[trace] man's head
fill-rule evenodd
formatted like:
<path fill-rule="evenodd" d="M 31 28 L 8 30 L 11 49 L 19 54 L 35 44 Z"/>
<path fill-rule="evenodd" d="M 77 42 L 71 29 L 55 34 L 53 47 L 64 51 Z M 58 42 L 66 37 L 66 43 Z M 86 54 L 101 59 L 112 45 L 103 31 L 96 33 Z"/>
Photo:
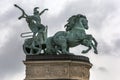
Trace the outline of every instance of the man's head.
<path fill-rule="evenodd" d="M 34 14 L 39 14 L 39 11 L 36 9 L 39 9 L 39 7 L 35 7 L 34 10 Z"/>

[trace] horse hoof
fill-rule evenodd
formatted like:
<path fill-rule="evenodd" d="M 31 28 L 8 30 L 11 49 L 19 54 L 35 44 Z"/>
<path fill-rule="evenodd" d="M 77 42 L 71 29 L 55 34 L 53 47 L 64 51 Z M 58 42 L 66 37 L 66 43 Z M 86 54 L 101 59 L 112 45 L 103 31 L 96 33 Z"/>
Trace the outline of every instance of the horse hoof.
<path fill-rule="evenodd" d="M 96 51 L 93 52 L 96 54 L 98 54 L 98 52 Z"/>
<path fill-rule="evenodd" d="M 68 55 L 75 55 L 72 53 L 68 53 Z"/>

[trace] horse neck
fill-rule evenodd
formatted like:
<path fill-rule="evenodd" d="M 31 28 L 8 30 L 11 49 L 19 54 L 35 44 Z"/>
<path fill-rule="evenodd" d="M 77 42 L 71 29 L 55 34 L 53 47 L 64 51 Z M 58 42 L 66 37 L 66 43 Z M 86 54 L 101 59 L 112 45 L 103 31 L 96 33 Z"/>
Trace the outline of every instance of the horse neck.
<path fill-rule="evenodd" d="M 76 23 L 73 28 L 74 29 L 76 29 L 85 30 L 83 25 L 81 24 L 83 23 Z"/>

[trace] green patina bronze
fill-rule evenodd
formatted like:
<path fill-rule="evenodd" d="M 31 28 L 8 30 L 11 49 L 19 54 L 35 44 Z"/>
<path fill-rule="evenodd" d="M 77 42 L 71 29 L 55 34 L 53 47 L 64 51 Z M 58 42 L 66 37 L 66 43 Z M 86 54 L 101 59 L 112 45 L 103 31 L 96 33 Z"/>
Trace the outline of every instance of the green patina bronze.
<path fill-rule="evenodd" d="M 17 5 L 15 4 L 14 6 L 18 8 L 22 11 L 22 15 L 17 19 L 25 18 L 28 25 L 28 26 L 32 32 L 26 32 L 21 34 L 21 37 L 29 37 L 32 35 L 24 36 L 25 35 L 31 33 L 33 33 L 32 38 L 25 39 L 25 41 L 23 45 L 23 49 L 25 53 L 29 55 L 30 54 L 37 54 L 41 53 L 42 48 L 43 50 L 42 45 L 46 44 L 45 43 L 47 38 L 47 26 L 43 26 L 45 25 L 41 24 L 41 20 L 40 15 L 41 15 L 47 10 L 49 9 L 45 9 L 39 13 L 38 9 L 37 11 L 38 7 L 35 7 L 33 11 L 34 11 L 32 16 L 31 14 L 30 16 L 26 14 L 24 10 Z"/>
<path fill-rule="evenodd" d="M 84 15 L 78 14 L 79 15 L 75 15 L 71 17 L 68 19 L 68 23 L 65 25 L 66 31 L 60 31 L 58 32 L 53 36 L 47 39 L 46 45 L 47 47 L 46 51 L 47 53 L 56 54 L 56 53 L 63 54 L 68 54 L 70 53 L 69 50 L 70 47 L 74 47 L 80 44 L 85 46 L 89 48 L 87 50 L 83 50 L 82 53 L 86 53 L 92 48 L 94 49 L 94 53 L 98 54 L 96 53 L 98 53 L 97 50 L 97 42 L 92 35 L 88 34 L 86 34 L 85 29 L 88 29 L 88 21 L 86 17 Z"/>
<path fill-rule="evenodd" d="M 44 13 L 44 11 L 48 10 L 49 9 L 44 9 L 43 11 L 39 13 L 38 8 L 39 7 L 35 7 L 34 10 L 34 12 L 32 16 L 28 16 L 24 11 L 24 10 L 17 5 L 15 3 L 15 7 L 19 8 L 22 12 L 23 13 L 19 18 L 19 19 L 24 18 L 26 19 L 26 23 L 27 22 L 29 27 L 32 32 L 33 34 L 31 38 L 29 38 L 25 39 L 23 46 L 23 49 L 26 54 L 27 55 L 31 55 L 48 54 L 58 54 L 56 55 L 63 54 L 70 54 L 69 49 L 70 47 L 74 47 L 81 44 L 89 48 L 87 49 L 82 51 L 82 53 L 86 53 L 93 48 L 94 49 L 94 53 L 98 54 L 97 47 L 97 42 L 94 37 L 90 34 L 86 34 L 86 30 L 90 27 L 88 27 L 88 22 L 87 17 L 81 14 L 74 15 L 68 19 L 67 23 L 64 27 L 66 28 L 66 31 L 60 31 L 56 33 L 52 37 L 48 37 L 47 39 L 47 26 L 43 26 L 45 25 L 41 24 L 41 20 L 40 15 Z M 26 32 L 28 33 L 22 33 L 21 36 L 24 37 L 30 37 L 30 35 L 26 36 L 23 36 L 31 32 Z M 44 52 L 41 52 L 42 51 Z"/>

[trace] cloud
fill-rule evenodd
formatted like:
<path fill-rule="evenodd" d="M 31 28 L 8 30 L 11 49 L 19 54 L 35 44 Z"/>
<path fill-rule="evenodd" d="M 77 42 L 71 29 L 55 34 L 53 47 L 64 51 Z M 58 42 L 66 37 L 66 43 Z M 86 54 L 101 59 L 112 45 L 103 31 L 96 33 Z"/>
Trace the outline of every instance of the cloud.
<path fill-rule="evenodd" d="M 120 58 L 112 55 L 108 55 L 104 54 L 105 55 L 101 54 L 97 55 L 91 54 L 86 55 L 89 56 L 90 60 L 91 61 L 93 65 L 90 71 L 91 75 L 90 76 L 90 80 L 97 80 L 95 79 L 104 80 L 109 80 L 107 79 L 111 80 L 116 79 L 114 80 L 119 80 L 120 79 L 119 76 L 120 72 L 119 67 L 120 67 L 119 62 L 120 64 Z"/>
<path fill-rule="evenodd" d="M 0 54 L 1 52 L 0 57 L 0 77 L 2 77 L 3 79 L 1 80 L 4 80 L 5 77 L 6 79 L 6 75 L 7 76 L 11 75 L 11 77 L 15 75 L 12 74 L 18 74 L 16 73 L 22 72 L 24 71 L 24 67 L 25 67 L 23 63 L 22 64 L 22 60 L 26 59 L 25 58 L 25 55 L 23 54 L 22 47 L 22 40 L 17 36 L 19 36 L 19 32 L 20 30 L 21 32 L 20 28 L 19 31 L 17 29 L 17 27 L 15 30 L 15 26 L 12 33 L 11 31 L 9 34 L 11 34 L 11 36 L 4 38 L 6 39 L 10 39 L 3 45 L 2 46 L 0 49 Z M 16 30 L 17 30 L 17 32 L 14 32 Z"/>
<path fill-rule="evenodd" d="M 12 80 L 12 78 L 16 75 L 14 74 L 19 75 L 21 75 L 17 73 L 23 73 L 25 69 L 25 67 L 22 61 L 25 60 L 25 54 L 23 53 L 22 46 L 23 42 L 21 38 L 20 37 L 20 33 L 24 31 L 24 29 L 27 29 L 22 27 L 24 26 L 23 23 L 21 25 L 17 19 L 18 13 L 14 12 L 16 11 L 14 7 L 14 5 L 11 9 L 11 7 L 5 12 L 0 17 L 1 17 L 0 22 L 1 22 L 0 24 L 1 28 L 0 26 L 1 31 L 0 34 L 1 32 L 0 36 L 5 36 L 0 38 L 2 38 L 1 41 L 2 42 L 0 46 L 0 76 L 2 80 L 8 80 L 8 79 Z M 24 78 L 24 76 L 20 77 L 23 78 Z M 9 78 L 12 77 L 11 79 Z"/>
<path fill-rule="evenodd" d="M 120 48 L 120 39 L 117 39 L 115 42 L 115 48 L 118 49 Z"/>
<path fill-rule="evenodd" d="M 98 69 L 103 72 L 108 72 L 108 70 L 104 67 L 99 67 Z"/>
<path fill-rule="evenodd" d="M 114 43 L 113 50 L 115 56 L 120 56 L 120 38 L 116 39 L 113 43 Z"/>
<path fill-rule="evenodd" d="M 95 56 L 91 50 L 90 53 L 86 54 L 91 60 L 91 61 L 94 65 L 91 71 L 92 71 L 92 78 L 89 80 L 95 80 L 99 78 L 99 80 L 112 80 L 112 77 L 116 80 L 119 80 L 119 78 L 116 78 L 120 75 L 114 76 L 110 75 L 113 74 L 117 71 L 117 75 L 120 72 L 116 70 L 119 68 L 118 62 L 119 64 L 119 59 L 117 58 L 116 60 L 116 56 L 110 55 L 111 54 L 119 53 L 120 44 L 119 43 L 120 39 L 117 38 L 119 33 L 118 31 L 114 34 L 117 34 L 117 37 L 107 37 L 107 34 L 113 35 L 114 33 L 111 31 L 115 28 L 114 27 L 113 21 L 109 21 L 115 19 L 114 23 L 115 22 L 119 23 L 118 14 L 115 14 L 118 10 L 119 7 L 117 6 L 115 1 L 109 0 L 77 0 L 70 2 L 66 0 L 66 4 L 56 5 L 61 7 L 60 11 L 56 13 L 51 13 L 52 9 L 56 10 L 56 9 L 60 10 L 56 7 L 50 7 L 54 2 L 54 0 L 50 3 L 45 4 L 47 2 L 42 0 L 38 0 L 22 1 L 12 1 L 4 0 L 6 1 L 1 1 L 5 3 L 7 7 L 1 3 L 2 7 L 1 6 L 1 11 L 3 11 L 0 16 L 0 28 L 1 32 L 0 36 L 4 35 L 5 34 L 1 31 L 5 30 L 7 36 L 2 39 L 0 39 L 2 43 L 0 47 L 0 75 L 3 79 L 1 80 L 8 80 L 7 76 L 10 75 L 13 77 L 17 74 L 19 73 L 23 73 L 25 71 L 25 67 L 22 62 L 22 60 L 25 60 L 25 55 L 22 49 L 22 45 L 24 41 L 25 40 L 20 38 L 20 34 L 29 30 L 27 24 L 24 19 L 20 20 L 20 21 L 16 19 L 21 15 L 21 13 L 18 9 L 13 6 L 14 3 L 17 3 L 19 5 L 30 15 L 32 14 L 33 9 L 36 5 L 40 7 L 40 11 L 41 10 L 45 8 L 49 8 L 51 9 L 47 12 L 46 12 L 41 16 L 42 22 L 44 25 L 48 25 L 49 36 L 53 35 L 58 31 L 64 30 L 64 26 L 66 22 L 69 17 L 75 14 L 83 14 L 87 16 L 89 23 L 89 27 L 90 27 L 88 32 L 93 35 L 97 39 L 98 43 L 98 49 L 100 54 L 99 54 Z M 71 50 L 75 53 L 80 55 L 80 51 L 85 48 L 81 46 L 79 46 Z M 19 80 L 23 80 L 24 76 L 19 79 Z M 111 41 L 114 39 L 113 43 L 111 45 Z M 109 26 L 105 25 L 109 22 Z M 114 65 L 118 65 L 117 69 Z M 113 16 L 116 15 L 115 17 L 111 17 L 109 16 Z M 95 78 L 94 75 L 98 75 Z M 4 41 L 5 40 L 4 44 L 2 41 Z M 119 30 L 119 28 L 116 29 Z M 110 78 L 107 77 L 111 76 L 110 77 Z M 48 6 L 46 5 L 49 4 Z M 104 74 L 105 76 L 102 75 Z"/>

